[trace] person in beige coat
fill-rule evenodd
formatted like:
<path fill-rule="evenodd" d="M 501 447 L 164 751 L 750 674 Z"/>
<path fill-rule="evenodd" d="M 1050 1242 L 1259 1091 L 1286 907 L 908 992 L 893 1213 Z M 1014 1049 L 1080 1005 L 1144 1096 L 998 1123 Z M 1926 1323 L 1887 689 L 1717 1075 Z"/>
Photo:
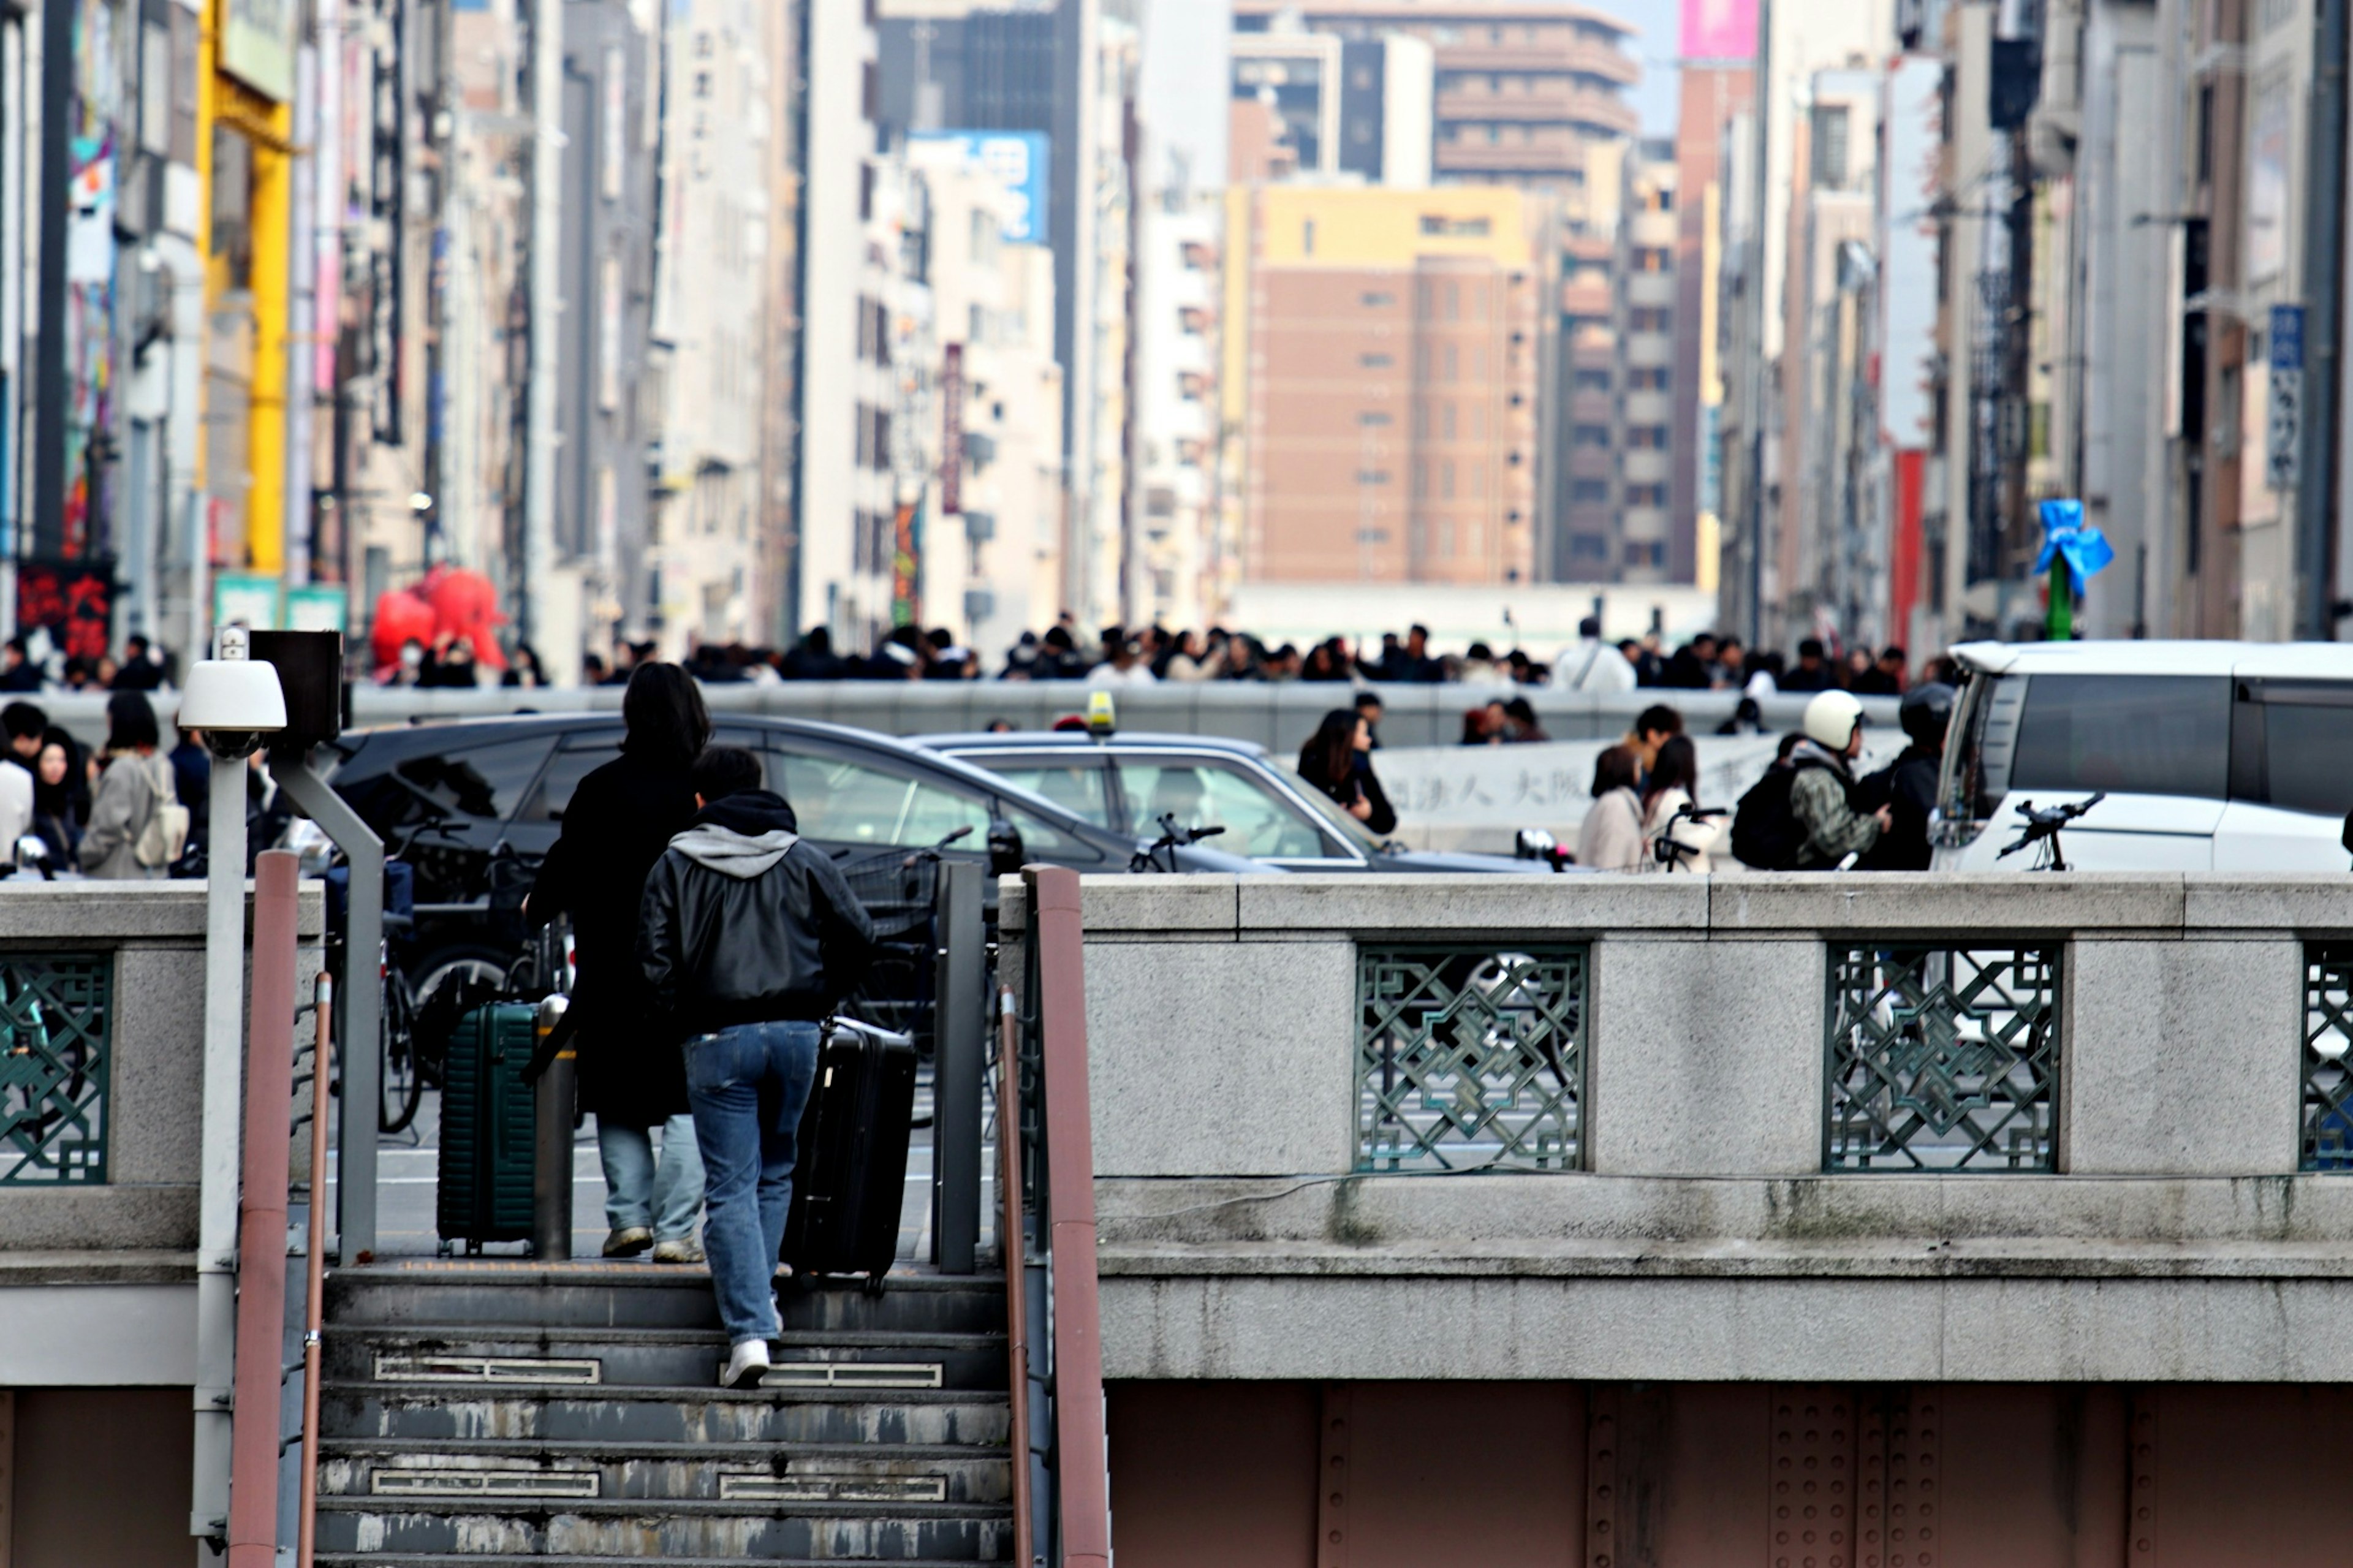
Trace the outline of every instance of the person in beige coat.
<path fill-rule="evenodd" d="M 1576 857 L 1577 865 L 1599 871 L 1637 871 L 1645 859 L 1641 802 L 1636 789 L 1638 763 L 1633 753 L 1622 745 L 1606 748 L 1597 758 L 1591 794 L 1593 801 L 1580 826 Z"/>
<path fill-rule="evenodd" d="M 141 837 L 157 809 L 174 799 L 169 759 L 159 755 L 160 737 L 153 710 L 143 693 L 116 692 L 109 700 L 108 759 L 92 801 L 90 820 L 79 847 L 78 858 L 84 873 L 95 879 L 154 879 L 165 877 L 167 867 L 142 865 L 135 851 Z"/>

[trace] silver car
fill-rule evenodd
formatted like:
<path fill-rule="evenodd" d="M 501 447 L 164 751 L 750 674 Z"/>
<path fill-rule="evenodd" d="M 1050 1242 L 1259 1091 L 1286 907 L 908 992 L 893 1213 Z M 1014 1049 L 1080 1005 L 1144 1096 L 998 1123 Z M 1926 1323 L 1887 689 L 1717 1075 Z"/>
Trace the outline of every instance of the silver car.
<path fill-rule="evenodd" d="M 1551 868 L 1542 861 L 1479 854 L 1413 850 L 1382 840 L 1328 799 L 1270 760 L 1264 748 L 1253 742 L 1198 735 L 1136 732 L 1101 738 L 1078 731 L 940 734 L 908 738 L 918 744 L 989 771 L 1119 835 L 1142 839 L 1156 837 L 1163 815 L 1174 815 L 1179 826 L 1221 826 L 1214 846 L 1290 871 L 1545 874 Z"/>

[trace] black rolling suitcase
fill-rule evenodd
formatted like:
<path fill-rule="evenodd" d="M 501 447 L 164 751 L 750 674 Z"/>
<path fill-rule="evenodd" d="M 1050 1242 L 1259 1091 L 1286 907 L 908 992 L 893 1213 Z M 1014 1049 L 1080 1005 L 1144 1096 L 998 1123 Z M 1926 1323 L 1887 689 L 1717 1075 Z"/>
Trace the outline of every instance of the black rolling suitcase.
<path fill-rule="evenodd" d="M 463 1242 L 477 1251 L 482 1242 L 528 1239 L 533 1232 L 535 1092 L 522 1077 L 535 1046 L 535 1006 L 527 1003 L 491 1003 L 465 1013 L 449 1035 L 442 1091 L 436 1226 L 444 1242 Z"/>
<path fill-rule="evenodd" d="M 832 1020 L 823 1027 L 815 1087 L 799 1126 L 792 1196 L 781 1256 L 797 1278 L 864 1273 L 869 1293 L 879 1293 L 896 1256 L 905 1183 L 918 1055 L 907 1037 L 845 1020 Z"/>

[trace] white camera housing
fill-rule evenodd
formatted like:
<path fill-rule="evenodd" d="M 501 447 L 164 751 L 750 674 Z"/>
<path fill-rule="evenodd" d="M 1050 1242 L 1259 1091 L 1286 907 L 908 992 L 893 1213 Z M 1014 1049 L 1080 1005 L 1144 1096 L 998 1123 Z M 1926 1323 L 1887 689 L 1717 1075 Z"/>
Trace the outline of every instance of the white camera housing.
<path fill-rule="evenodd" d="M 208 750 L 226 760 L 248 756 L 259 747 L 266 734 L 284 730 L 287 721 L 284 695 L 275 666 L 251 660 L 247 632 L 242 626 L 230 626 L 219 632 L 216 658 L 198 661 L 188 670 L 176 722 L 182 727 L 203 731 Z"/>

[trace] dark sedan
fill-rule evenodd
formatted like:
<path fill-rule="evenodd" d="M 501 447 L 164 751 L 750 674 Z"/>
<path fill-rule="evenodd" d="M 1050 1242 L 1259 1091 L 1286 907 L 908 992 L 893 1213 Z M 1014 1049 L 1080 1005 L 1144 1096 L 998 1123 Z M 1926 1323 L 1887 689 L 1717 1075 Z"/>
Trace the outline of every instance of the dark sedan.
<path fill-rule="evenodd" d="M 501 860 L 529 868 L 554 845 L 573 792 L 585 773 L 614 757 L 623 731 L 617 713 L 502 718 L 346 733 L 330 782 L 397 855 L 415 867 L 416 928 L 405 964 L 422 999 L 450 972 L 502 973 L 517 951 L 515 936 L 491 916 L 491 867 Z M 868 731 L 821 722 L 744 716 L 721 721 L 712 742 L 748 748 L 763 758 L 768 785 L 792 803 L 803 836 L 844 861 L 878 851 L 933 846 L 965 829 L 942 853 L 1001 873 L 1035 861 L 1092 872 L 1125 871 L 1137 842 L 971 764 Z M 1267 868 L 1207 845 L 1177 851 L 1180 870 L 1255 872 Z M 318 831 L 305 821 L 289 830 L 289 847 L 322 851 Z"/>

